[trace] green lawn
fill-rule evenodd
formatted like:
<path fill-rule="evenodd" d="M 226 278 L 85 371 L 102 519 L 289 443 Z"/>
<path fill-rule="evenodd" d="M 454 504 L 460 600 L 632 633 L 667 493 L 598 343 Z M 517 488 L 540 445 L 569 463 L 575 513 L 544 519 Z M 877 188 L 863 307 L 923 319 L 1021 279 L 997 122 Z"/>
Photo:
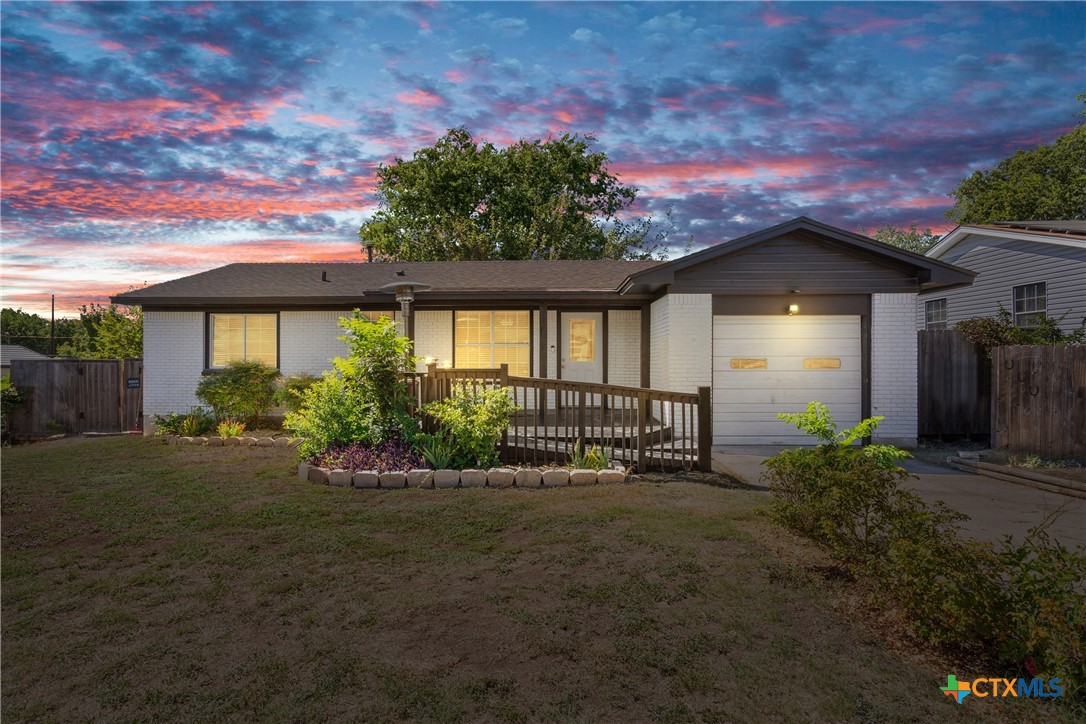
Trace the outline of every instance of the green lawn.
<path fill-rule="evenodd" d="M 112 438 L 42 444 L 3 450 L 3 707 L 5 720 L 413 719 L 757 721 L 973 719 L 989 711 L 982 700 L 959 708 L 936 690 L 948 672 L 902 662 L 831 610 L 826 584 L 778 558 L 762 540 L 779 534 L 754 514 L 762 494 L 701 483 L 651 483 L 555 490 L 358 491 L 316 486 L 294 480 L 290 449 L 173 447 L 152 440 Z"/>

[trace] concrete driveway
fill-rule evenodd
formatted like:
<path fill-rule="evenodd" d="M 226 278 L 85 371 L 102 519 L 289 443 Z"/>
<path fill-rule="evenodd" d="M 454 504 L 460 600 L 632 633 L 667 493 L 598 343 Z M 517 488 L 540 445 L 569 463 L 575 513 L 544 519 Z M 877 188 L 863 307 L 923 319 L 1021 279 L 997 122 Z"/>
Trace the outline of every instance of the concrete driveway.
<path fill-rule="evenodd" d="M 1049 535 L 1069 547 L 1086 546 L 1086 499 L 1070 497 L 980 475 L 955 470 L 913 459 L 906 462 L 905 467 L 913 476 L 908 479 L 906 486 L 928 501 L 942 500 L 946 505 L 971 517 L 961 526 L 965 534 L 980 540 L 998 542 L 1009 533 L 1019 542 L 1030 529 L 1053 515 L 1057 516 L 1048 529 Z M 778 452 L 777 448 L 757 446 L 715 448 L 713 452 L 714 469 L 730 474 L 759 489 L 769 491 L 761 477 L 764 459 Z"/>

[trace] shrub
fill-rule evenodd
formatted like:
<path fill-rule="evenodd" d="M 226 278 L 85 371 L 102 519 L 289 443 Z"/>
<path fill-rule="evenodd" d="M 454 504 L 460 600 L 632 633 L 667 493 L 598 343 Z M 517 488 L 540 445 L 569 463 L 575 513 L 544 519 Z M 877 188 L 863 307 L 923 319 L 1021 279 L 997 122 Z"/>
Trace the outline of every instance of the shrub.
<path fill-rule="evenodd" d="M 6 429 L 9 414 L 26 400 L 27 395 L 24 391 L 12 384 L 9 375 L 4 375 L 0 380 L 0 427 Z"/>
<path fill-rule="evenodd" d="M 876 597 L 892 599 L 907 614 L 917 635 L 934 644 L 974 649 L 978 647 L 1007 667 L 1036 664 L 1040 676 L 1062 678 L 1072 706 L 1081 706 L 1086 696 L 1086 606 L 1082 605 L 1086 581 L 1086 556 L 1053 543 L 1041 525 L 1017 545 L 1008 537 L 1000 547 L 959 537 L 959 523 L 968 518 L 939 504 L 930 505 L 900 486 L 907 476 L 895 463 L 908 453 L 886 446 L 874 451 L 843 446 L 877 429 L 878 419 L 872 418 L 849 430 L 838 432 L 825 406 L 811 402 L 806 413 L 779 416 L 816 436 L 823 444 L 816 448 L 784 451 L 765 462 L 772 495 L 769 511 L 774 520 L 825 545 L 834 554 L 875 580 Z"/>
<path fill-rule="evenodd" d="M 1052 318 L 1042 314 L 1038 315 L 1032 327 L 1027 328 L 1016 326 L 1010 312 L 1000 304 L 995 317 L 976 317 L 958 322 L 955 326 L 955 330 L 962 332 L 968 341 L 980 344 L 990 357 L 993 347 L 1012 345 L 1077 345 L 1086 343 L 1086 318 L 1083 318 L 1079 328 L 1070 332 L 1063 331 L 1059 325 L 1063 318 Z"/>
<path fill-rule="evenodd" d="M 390 472 L 404 472 L 421 467 L 422 461 L 409 444 L 400 440 L 392 439 L 373 445 L 366 443 L 353 443 L 349 445 L 333 447 L 310 458 L 310 464 L 331 469 L 341 469 L 354 471 L 363 470 L 374 470 L 379 473 Z"/>
<path fill-rule="evenodd" d="M 181 420 L 178 431 L 178 435 L 191 437 L 202 436 L 212 431 L 215 427 L 216 422 L 214 417 L 202 408 L 196 407 L 186 416 Z"/>
<path fill-rule="evenodd" d="M 181 426 L 186 416 L 172 412 L 164 416 L 154 415 L 155 433 L 156 436 L 180 435 Z"/>
<path fill-rule="evenodd" d="M 431 468 L 437 470 L 450 468 L 456 458 L 457 450 L 455 445 L 441 434 L 421 434 L 416 437 L 416 447 L 424 460 Z"/>
<path fill-rule="evenodd" d="M 224 420 L 218 424 L 216 431 L 219 437 L 225 439 L 231 437 L 238 437 L 245 431 L 246 427 L 245 423 L 229 420 Z"/>
<path fill-rule="evenodd" d="M 330 448 L 357 442 L 375 444 L 382 441 L 382 433 L 370 411 L 371 405 L 358 386 L 352 385 L 335 371 L 324 374 L 322 379 L 309 387 L 303 395 L 300 409 L 296 412 L 287 412 L 283 425 L 304 439 L 299 446 L 299 454 L 303 459 L 310 458 Z"/>
<path fill-rule="evenodd" d="M 455 449 L 452 462 L 454 466 L 467 467 L 473 466 L 490 467 L 498 463 L 498 451 L 497 447 L 508 427 L 512 414 L 519 409 L 513 401 L 509 388 L 475 388 L 467 382 L 459 382 L 454 385 L 450 397 L 427 405 L 424 410 L 440 425 L 442 433 Z"/>
<path fill-rule="evenodd" d="M 340 339 L 347 343 L 350 353 L 347 358 L 333 359 L 333 369 L 297 395 L 298 409 L 287 413 L 284 424 L 306 440 L 298 447 L 302 459 L 310 458 L 330 448 L 357 442 L 377 445 L 387 440 L 401 439 L 411 443 L 418 431 L 417 424 L 408 411 L 412 400 L 408 393 L 406 375 L 413 370 L 414 359 L 409 356 L 411 340 L 397 336 L 394 323 L 387 317 L 373 323 L 356 310 L 352 318 L 339 320 L 339 325 L 348 331 Z"/>
<path fill-rule="evenodd" d="M 251 427 L 256 427 L 261 416 L 266 416 L 274 404 L 279 373 L 276 369 L 258 362 L 248 361 L 231 362 L 226 368 L 203 378 L 197 386 L 196 397 L 209 406 L 217 419 L 241 420 Z"/>
<path fill-rule="evenodd" d="M 282 386 L 277 389 L 274 402 L 279 406 L 283 407 L 289 412 L 296 412 L 300 409 L 304 399 L 304 394 L 310 387 L 318 382 L 321 378 L 306 374 L 301 374 L 288 377 L 282 380 Z"/>

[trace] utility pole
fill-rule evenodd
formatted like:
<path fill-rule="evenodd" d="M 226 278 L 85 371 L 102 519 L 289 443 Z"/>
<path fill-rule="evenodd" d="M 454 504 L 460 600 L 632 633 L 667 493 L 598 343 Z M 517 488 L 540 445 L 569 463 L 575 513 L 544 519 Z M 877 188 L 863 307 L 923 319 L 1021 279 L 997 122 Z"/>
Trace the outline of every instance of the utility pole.
<path fill-rule="evenodd" d="M 55 332 L 55 294 L 51 294 L 51 313 L 50 336 L 50 347 L 51 351 L 50 356 L 55 357 L 56 355 Z"/>

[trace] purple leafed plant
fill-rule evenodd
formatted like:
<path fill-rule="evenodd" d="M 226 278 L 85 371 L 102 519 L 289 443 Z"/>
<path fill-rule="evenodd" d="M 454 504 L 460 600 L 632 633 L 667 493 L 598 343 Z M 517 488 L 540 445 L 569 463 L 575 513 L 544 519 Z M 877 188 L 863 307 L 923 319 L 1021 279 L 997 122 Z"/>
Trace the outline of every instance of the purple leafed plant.
<path fill-rule="evenodd" d="M 399 440 L 391 440 L 375 445 L 360 442 L 329 448 L 309 460 L 310 465 L 331 469 L 341 469 L 353 471 L 373 470 L 379 473 L 390 472 L 405 472 L 415 468 L 425 467 L 423 461 L 413 450 L 409 444 Z"/>

